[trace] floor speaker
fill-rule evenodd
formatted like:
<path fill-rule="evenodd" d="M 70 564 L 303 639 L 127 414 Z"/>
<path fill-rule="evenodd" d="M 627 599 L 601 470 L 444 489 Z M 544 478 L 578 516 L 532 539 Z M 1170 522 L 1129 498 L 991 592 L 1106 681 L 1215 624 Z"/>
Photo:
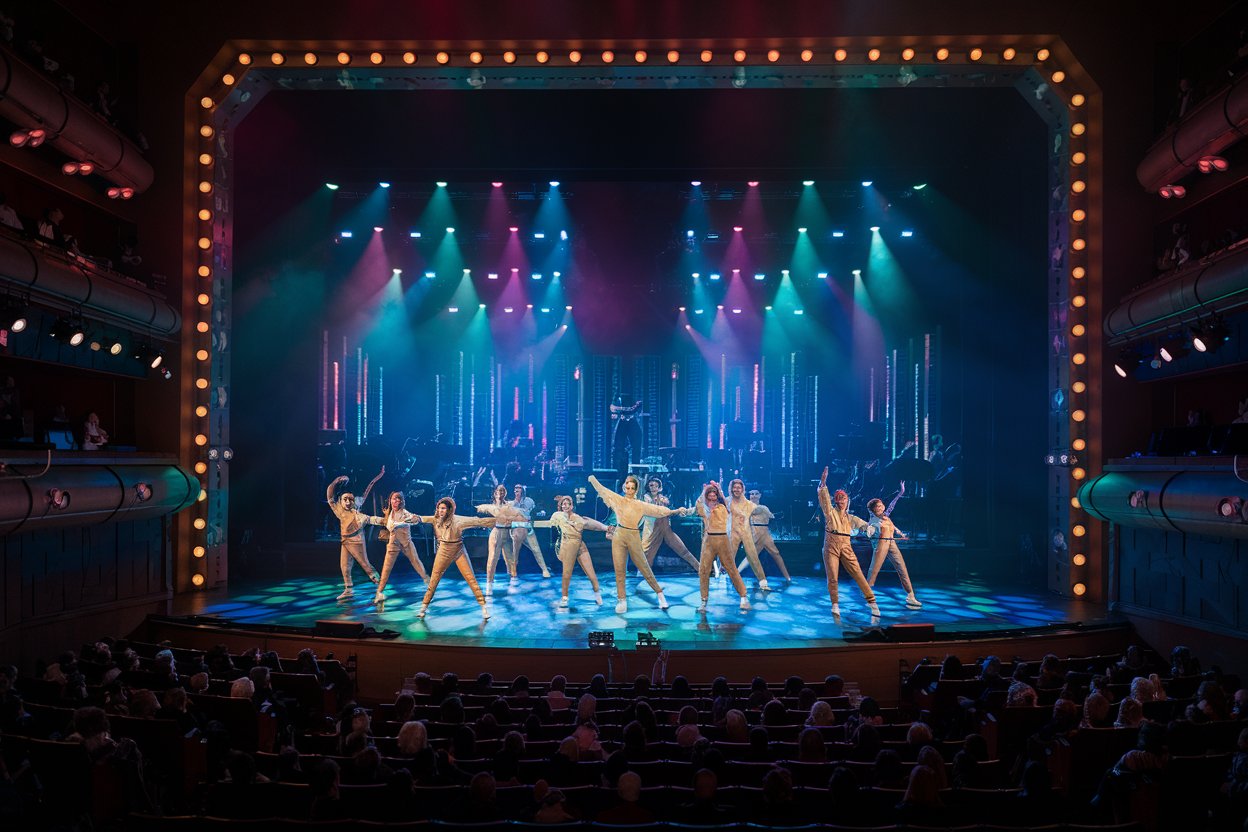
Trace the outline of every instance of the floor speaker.
<path fill-rule="evenodd" d="M 935 631 L 934 624 L 928 623 L 907 623 L 891 625 L 885 628 L 884 633 L 889 640 L 895 642 L 926 642 L 935 640 Z"/>
<path fill-rule="evenodd" d="M 314 628 L 314 635 L 320 637 L 345 638 L 358 638 L 362 636 L 365 627 L 363 622 L 347 620 L 316 620 Z"/>

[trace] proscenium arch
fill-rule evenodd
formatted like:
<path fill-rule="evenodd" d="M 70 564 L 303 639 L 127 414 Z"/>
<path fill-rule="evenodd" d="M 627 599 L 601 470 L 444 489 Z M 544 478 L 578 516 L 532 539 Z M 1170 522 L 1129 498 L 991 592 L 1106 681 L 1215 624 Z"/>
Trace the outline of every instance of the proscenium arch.
<path fill-rule="evenodd" d="M 1091 523 L 1074 495 L 1081 481 L 1101 468 L 1102 288 L 1103 120 L 1100 90 L 1060 38 L 1045 35 L 995 36 L 668 40 L 621 43 L 583 40 L 388 42 L 240 40 L 225 44 L 187 93 L 184 110 L 182 315 L 186 324 L 180 344 L 180 460 L 197 474 L 207 497 L 177 517 L 174 591 L 212 588 L 228 581 L 229 360 L 232 263 L 232 130 L 275 84 L 284 89 L 455 89 L 467 92 L 494 81 L 510 90 L 624 88 L 661 90 L 681 87 L 777 89 L 796 87 L 1015 87 L 1036 109 L 1049 130 L 1048 282 L 1049 322 L 1049 428 L 1048 447 L 1073 453 L 1073 463 L 1048 471 L 1048 527 L 1066 533 L 1070 558 L 1048 564 L 1050 590 L 1103 603 L 1108 572 L 1101 526 Z"/>

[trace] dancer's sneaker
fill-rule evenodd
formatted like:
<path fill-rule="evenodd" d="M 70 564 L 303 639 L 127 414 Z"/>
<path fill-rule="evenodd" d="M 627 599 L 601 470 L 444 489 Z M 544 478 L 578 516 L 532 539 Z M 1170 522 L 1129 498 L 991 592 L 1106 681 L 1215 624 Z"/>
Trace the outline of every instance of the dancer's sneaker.
<path fill-rule="evenodd" d="M 771 588 L 765 579 L 759 582 L 759 589 L 764 592 L 770 592 Z"/>
<path fill-rule="evenodd" d="M 336 600 L 341 601 L 350 600 L 353 596 L 353 587 L 346 587 L 343 591 L 339 596 L 337 596 Z"/>
<path fill-rule="evenodd" d="M 713 564 L 713 577 L 718 580 L 721 576 L 721 569 L 718 562 L 716 560 Z"/>
<path fill-rule="evenodd" d="M 428 605 L 422 605 L 416 616 L 417 619 L 424 619 L 428 611 Z"/>
<path fill-rule="evenodd" d="M 490 609 L 488 603 L 484 603 L 481 605 L 482 619 L 485 620 L 489 620 L 491 616 Z"/>
<path fill-rule="evenodd" d="M 491 597 L 493 594 L 493 580 L 487 582 L 487 584 L 485 588 L 484 593 L 486 597 Z"/>
<path fill-rule="evenodd" d="M 370 579 L 374 584 L 378 584 L 380 581 L 380 576 L 378 572 L 373 572 L 368 575 Z"/>
<path fill-rule="evenodd" d="M 880 610 L 877 603 L 873 601 L 868 603 L 868 609 L 872 618 L 880 618 Z"/>
<path fill-rule="evenodd" d="M 704 615 L 707 611 L 708 600 L 704 597 L 697 608 L 697 612 Z"/>
<path fill-rule="evenodd" d="M 386 599 L 383 593 L 379 589 L 376 593 L 374 597 L 373 602 L 376 606 L 380 607 L 384 605 Z"/>
<path fill-rule="evenodd" d="M 746 596 L 741 596 L 740 601 L 739 608 L 741 612 L 745 612 L 751 609 L 750 602 Z"/>
<path fill-rule="evenodd" d="M 667 601 L 663 592 L 659 591 L 657 594 L 658 605 L 659 609 L 663 610 L 667 609 L 669 605 Z"/>
<path fill-rule="evenodd" d="M 833 616 L 839 617 L 841 613 L 839 603 L 833 603 L 831 610 Z"/>
<path fill-rule="evenodd" d="M 597 605 L 602 605 L 603 603 L 601 592 L 596 591 L 594 594 L 594 600 Z"/>
<path fill-rule="evenodd" d="M 913 593 L 910 593 L 905 600 L 905 606 L 914 609 L 918 609 L 922 607 L 922 603 L 917 599 Z"/>
<path fill-rule="evenodd" d="M 559 608 L 567 608 L 569 605 L 569 599 L 567 595 L 562 596 L 558 604 Z"/>
<path fill-rule="evenodd" d="M 544 578 L 551 578 L 552 574 L 549 569 L 543 567 L 542 574 Z"/>
<path fill-rule="evenodd" d="M 627 612 L 627 601 L 622 599 L 617 602 L 615 609 L 616 614 L 623 614 Z"/>

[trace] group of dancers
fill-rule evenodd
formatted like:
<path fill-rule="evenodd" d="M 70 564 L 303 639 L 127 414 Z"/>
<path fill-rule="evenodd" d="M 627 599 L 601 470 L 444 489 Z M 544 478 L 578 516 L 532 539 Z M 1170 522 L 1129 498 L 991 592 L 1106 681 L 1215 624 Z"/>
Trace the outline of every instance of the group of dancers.
<path fill-rule="evenodd" d="M 757 553 L 767 551 L 786 582 L 792 579 L 768 527 L 775 515 L 762 503 L 759 490 L 747 492 L 741 479 L 731 480 L 727 497 L 717 481 L 706 483 L 694 507 L 672 508 L 659 477 L 650 478 L 640 499 L 641 482 L 635 475 L 626 476 L 620 493 L 608 488 L 591 474 L 588 482 L 615 517 L 611 525 L 577 514 L 572 496 L 559 495 L 549 524 L 559 531 L 557 557 L 562 567 L 560 609 L 568 608 L 572 573 L 578 563 L 592 586 L 595 603 L 602 605 L 601 587 L 583 537 L 586 532 L 603 532 L 610 538 L 618 614 L 627 613 L 626 569 L 629 559 L 656 595 L 659 610 L 670 606 L 651 567 L 659 550 L 665 544 L 699 573 L 700 613 L 707 613 L 710 578 L 725 573 L 739 596 L 739 611 L 748 612 L 750 604 L 741 574 L 748 563 L 762 592 L 772 590 Z M 545 578 L 552 577 L 533 529 L 534 502 L 518 484 L 510 500 L 506 486 L 496 486 L 491 502 L 474 507 L 481 516 L 459 516 L 452 497 L 439 498 L 433 515 L 417 515 L 407 510 L 402 492 L 390 493 L 381 517 L 359 511 L 364 501 L 348 491 L 335 495 L 336 488 L 349 479 L 343 475 L 328 485 L 326 502 L 341 524 L 340 564 L 344 587 L 338 601 L 353 599 L 352 562 L 358 562 L 375 585 L 374 604 L 383 609 L 386 585 L 400 553 L 405 555 L 427 586 L 416 618 L 425 618 L 443 574 L 454 562 L 479 603 L 483 619 L 489 619 L 495 572 L 500 556 L 512 582 L 516 581 L 520 549 L 528 547 Z M 906 538 L 889 517 L 904 488 L 887 507 L 877 498 L 868 502 L 869 521 L 849 513 L 849 496 L 841 489 L 829 494 L 825 467 L 817 493 L 825 524 L 823 559 L 833 617 L 840 617 L 838 577 L 842 567 L 858 585 L 873 620 L 881 614 L 872 588 L 885 560 L 892 562 L 906 593 L 905 606 L 920 609 L 897 540 Z M 465 528 L 489 528 L 484 592 L 478 583 L 462 540 Z M 703 521 L 701 553 L 696 559 L 670 525 L 670 516 L 695 514 Z M 431 570 L 426 571 L 411 541 L 411 527 L 422 522 L 432 525 L 437 546 Z M 364 532 L 367 525 L 379 526 L 387 548 L 380 573 L 367 558 Z M 857 533 L 877 538 L 869 570 L 865 576 L 849 541 Z M 743 547 L 746 556 L 738 566 L 734 557 Z"/>

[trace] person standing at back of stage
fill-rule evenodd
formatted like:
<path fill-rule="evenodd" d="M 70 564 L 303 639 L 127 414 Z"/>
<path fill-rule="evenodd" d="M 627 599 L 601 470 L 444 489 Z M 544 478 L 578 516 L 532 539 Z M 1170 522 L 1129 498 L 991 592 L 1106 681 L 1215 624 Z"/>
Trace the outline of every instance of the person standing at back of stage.
<path fill-rule="evenodd" d="M 666 609 L 668 605 L 661 586 L 657 582 L 642 550 L 640 534 L 640 524 L 643 516 L 669 517 L 673 514 L 686 515 L 689 510 L 684 508 L 674 510 L 669 507 L 652 505 L 637 499 L 640 483 L 637 477 L 630 475 L 625 478 L 622 495 L 604 486 L 594 475 L 590 475 L 588 480 L 608 508 L 615 511 L 618 523 L 612 536 L 612 555 L 617 587 L 617 615 L 627 612 L 627 603 L 625 595 L 625 563 L 630 557 L 642 576 L 656 593 L 659 609 Z"/>
<path fill-rule="evenodd" d="M 423 581 L 428 582 L 428 575 L 415 550 L 411 537 L 411 526 L 420 522 L 419 516 L 412 513 L 406 509 L 404 494 L 397 490 L 390 494 L 383 512 L 384 524 L 387 535 L 385 557 L 373 603 L 380 607 L 384 604 L 385 598 L 383 592 L 400 551 L 405 555 Z"/>
<path fill-rule="evenodd" d="M 866 601 L 872 618 L 878 618 L 879 610 L 874 594 L 863 573 L 850 543 L 851 535 L 857 531 L 869 532 L 870 526 L 866 521 L 848 513 L 849 497 L 843 490 L 837 490 L 833 497 L 829 496 L 826 481 L 829 469 L 824 467 L 817 493 L 820 506 L 825 518 L 825 537 L 823 551 L 823 558 L 833 616 L 840 617 L 838 580 L 839 570 L 843 566 L 859 587 Z"/>
<path fill-rule="evenodd" d="M 902 585 L 907 594 L 904 605 L 912 609 L 922 608 L 922 603 L 916 598 L 904 559 L 896 543 L 896 539 L 907 539 L 906 535 L 897 528 L 891 519 L 891 513 L 897 502 L 905 494 L 904 482 L 900 491 L 886 509 L 881 499 L 875 498 L 868 502 L 868 510 L 871 514 L 870 525 L 874 527 L 877 539 L 868 574 L 868 583 L 873 587 L 886 558 L 892 562 Z"/>
<path fill-rule="evenodd" d="M 730 521 L 728 542 L 730 558 L 735 559 L 738 548 L 744 546 L 746 558 L 762 591 L 771 591 L 756 550 L 750 524 L 750 518 L 755 508 L 755 504 L 746 499 L 744 482 L 738 478 L 730 481 L 729 494 L 726 504 L 729 514 Z"/>
<path fill-rule="evenodd" d="M 645 524 L 642 535 L 643 549 L 647 561 L 652 568 L 660 547 L 665 543 L 680 557 L 697 571 L 700 563 L 692 555 L 685 544 L 673 529 L 669 518 L 664 518 L 646 516 L 642 519 Z M 662 480 L 657 477 L 650 477 L 646 484 L 647 492 L 643 500 L 649 504 L 667 507 L 671 504 L 668 498 L 663 492 Z M 714 572 L 718 577 L 718 564 Z"/>
<path fill-rule="evenodd" d="M 544 557 L 534 531 L 532 516 L 535 506 L 534 501 L 526 495 L 525 485 L 516 484 L 514 490 L 514 498 L 510 505 L 522 516 L 520 521 L 512 524 L 511 540 L 512 544 L 512 562 L 511 566 L 513 579 L 518 565 L 519 552 L 522 546 L 527 546 L 535 558 L 544 578 L 550 578 L 551 574 L 544 561 Z"/>
<path fill-rule="evenodd" d="M 791 582 L 791 576 L 775 542 L 769 530 L 770 521 L 776 519 L 774 515 L 768 507 L 760 504 L 761 498 L 761 492 L 755 488 L 749 492 L 749 500 L 755 507 L 749 518 L 750 528 L 755 546 L 756 552 L 766 550 L 770 554 L 786 581 Z M 738 571 L 743 570 L 747 561 L 742 561 L 738 566 Z"/>
<path fill-rule="evenodd" d="M 340 476 L 328 485 L 326 494 L 328 506 L 340 523 L 340 567 L 345 590 L 337 597 L 341 602 L 353 597 L 352 560 L 359 563 L 374 583 L 379 581 L 380 577 L 368 558 L 365 546 L 364 527 L 370 525 L 385 526 L 384 518 L 367 515 L 359 512 L 354 494 L 346 490 L 335 499 L 334 490 L 340 484 L 348 481 L 348 476 Z"/>
<path fill-rule="evenodd" d="M 640 400 L 630 405 L 625 405 L 625 397 L 620 393 L 616 393 L 610 406 L 610 417 L 613 425 L 612 440 L 613 459 L 621 480 L 628 475 L 633 457 L 640 459 L 642 447 L 642 431 L 638 420 L 642 404 Z"/>

